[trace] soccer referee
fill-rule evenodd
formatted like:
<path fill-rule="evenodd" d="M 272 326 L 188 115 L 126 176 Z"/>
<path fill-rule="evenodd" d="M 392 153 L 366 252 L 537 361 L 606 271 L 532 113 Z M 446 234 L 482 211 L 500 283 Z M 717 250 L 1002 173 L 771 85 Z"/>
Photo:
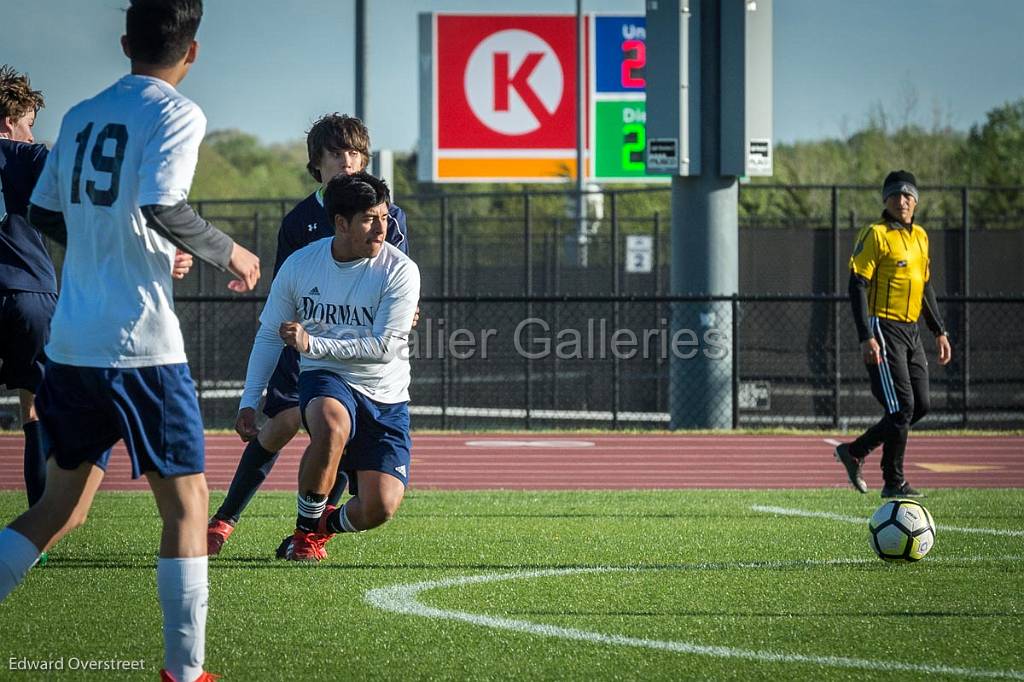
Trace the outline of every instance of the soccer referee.
<path fill-rule="evenodd" d="M 918 318 L 923 314 L 928 328 L 936 337 L 939 365 L 947 365 L 951 358 L 952 351 L 930 281 L 928 237 L 924 229 L 912 221 L 919 198 L 916 179 L 912 173 L 901 170 L 889 173 L 884 181 L 882 195 L 885 208 L 880 221 L 866 227 L 859 233 L 850 262 L 849 288 L 854 318 L 873 393 L 886 412 L 880 421 L 851 443 L 837 445 L 834 456 L 844 465 L 852 486 L 863 494 L 869 490 L 860 472 L 864 458 L 879 445 L 883 446 L 881 465 L 884 484 L 881 497 L 922 497 L 921 493 L 909 485 L 904 477 L 903 464 L 909 429 L 927 413 L 929 408 L 929 382 L 926 356 L 919 333 Z"/>

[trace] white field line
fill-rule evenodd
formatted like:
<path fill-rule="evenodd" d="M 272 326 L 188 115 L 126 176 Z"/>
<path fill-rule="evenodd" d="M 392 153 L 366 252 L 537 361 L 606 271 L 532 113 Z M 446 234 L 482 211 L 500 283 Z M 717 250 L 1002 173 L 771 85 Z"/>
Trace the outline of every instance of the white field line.
<path fill-rule="evenodd" d="M 866 524 L 868 519 L 831 513 L 770 506 L 754 505 L 750 508 L 754 511 L 779 515 L 813 518 L 820 518 L 851 523 Z M 948 526 L 936 524 L 936 530 L 1013 537 L 1024 537 L 1024 531 L 1018 530 Z"/>
<path fill-rule="evenodd" d="M 578 440 L 540 440 L 536 439 L 514 440 L 468 440 L 463 444 L 468 447 L 483 448 L 515 448 L 526 447 L 559 449 L 564 448 L 587 448 L 592 447 L 596 444 L 592 441 Z"/>
<path fill-rule="evenodd" d="M 490 628 L 591 643 L 644 648 L 723 658 L 742 659 L 763 662 L 809 664 L 829 667 L 887 672 L 912 672 L 976 678 L 998 678 L 1024 680 L 1024 672 L 1009 670 L 990 670 L 940 665 L 931 665 L 831 656 L 818 656 L 710 645 L 688 642 L 629 637 L 500 617 L 432 607 L 419 601 L 420 594 L 427 591 L 483 583 L 619 571 L 637 571 L 643 568 L 595 567 L 512 572 L 458 577 L 372 589 L 365 593 L 364 598 L 371 605 L 388 612 L 436 619 L 458 621 Z M 770 562 L 689 564 L 687 569 L 758 568 L 774 568 L 787 566 L 861 564 L 871 560 L 835 560 L 831 561 Z"/>

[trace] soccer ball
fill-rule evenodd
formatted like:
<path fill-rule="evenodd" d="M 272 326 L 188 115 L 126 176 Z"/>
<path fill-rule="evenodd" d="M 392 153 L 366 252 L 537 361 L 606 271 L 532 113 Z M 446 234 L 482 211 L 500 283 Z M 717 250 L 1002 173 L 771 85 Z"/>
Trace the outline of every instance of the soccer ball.
<path fill-rule="evenodd" d="M 899 499 L 886 502 L 874 513 L 869 522 L 870 542 L 875 553 L 882 559 L 888 561 L 916 562 L 923 558 L 933 547 L 935 540 L 935 526 L 931 515 L 918 501 Z"/>

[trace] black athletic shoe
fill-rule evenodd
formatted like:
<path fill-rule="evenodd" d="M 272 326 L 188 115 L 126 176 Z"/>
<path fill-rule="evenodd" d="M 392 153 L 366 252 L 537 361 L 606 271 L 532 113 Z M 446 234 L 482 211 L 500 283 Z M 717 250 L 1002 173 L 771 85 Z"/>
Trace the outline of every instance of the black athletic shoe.
<path fill-rule="evenodd" d="M 281 542 L 275 551 L 275 557 L 278 559 L 286 559 L 288 550 L 290 547 L 293 536 L 288 534 Z"/>
<path fill-rule="evenodd" d="M 884 486 L 881 493 L 881 498 L 923 498 L 926 494 L 914 489 L 909 483 L 905 482 L 898 486 Z"/>
<path fill-rule="evenodd" d="M 849 481 L 853 488 L 862 494 L 867 493 L 868 487 L 861 474 L 862 460 L 855 457 L 849 454 L 849 444 L 839 444 L 834 451 L 834 456 L 836 460 L 843 464 L 848 476 Z"/>

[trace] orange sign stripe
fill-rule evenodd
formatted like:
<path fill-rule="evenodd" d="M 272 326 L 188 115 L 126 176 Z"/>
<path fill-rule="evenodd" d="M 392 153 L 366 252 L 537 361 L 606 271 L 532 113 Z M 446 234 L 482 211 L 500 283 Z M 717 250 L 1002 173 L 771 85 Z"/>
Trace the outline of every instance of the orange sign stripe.
<path fill-rule="evenodd" d="M 562 177 L 568 179 L 575 177 L 576 162 L 574 158 L 553 158 L 549 159 L 527 158 L 439 158 L 437 162 L 437 177 L 442 178 L 532 178 L 548 176 L 553 178 Z"/>

